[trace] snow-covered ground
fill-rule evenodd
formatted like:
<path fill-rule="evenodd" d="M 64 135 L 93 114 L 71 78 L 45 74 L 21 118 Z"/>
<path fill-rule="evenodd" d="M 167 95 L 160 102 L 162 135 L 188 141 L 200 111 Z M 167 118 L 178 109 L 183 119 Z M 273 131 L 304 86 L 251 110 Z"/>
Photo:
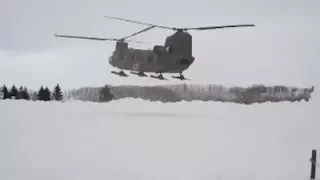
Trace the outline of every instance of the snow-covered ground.
<path fill-rule="evenodd" d="M 320 103 L 319 93 L 315 91 L 309 103 L 301 102 L 292 103 L 288 102 L 256 104 L 248 106 L 244 105 L 213 102 L 188 102 L 170 103 L 150 102 L 141 100 L 125 99 L 108 103 L 98 103 L 74 101 L 69 101 L 64 103 L 52 102 L 38 102 L 18 100 L 0 100 L 0 179 L 7 180 L 175 180 L 236 180 L 308 180 L 310 171 L 310 159 L 312 149 L 320 149 L 320 113 L 319 109 Z"/>

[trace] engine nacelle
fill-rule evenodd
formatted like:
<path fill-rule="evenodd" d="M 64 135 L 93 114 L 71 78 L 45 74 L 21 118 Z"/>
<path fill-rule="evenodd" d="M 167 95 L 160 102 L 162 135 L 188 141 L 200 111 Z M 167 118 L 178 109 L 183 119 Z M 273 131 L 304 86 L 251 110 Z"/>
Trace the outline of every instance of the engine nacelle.
<path fill-rule="evenodd" d="M 172 47 L 168 46 L 168 47 L 158 45 L 153 47 L 155 48 L 153 50 L 157 53 L 169 53 L 173 51 Z"/>

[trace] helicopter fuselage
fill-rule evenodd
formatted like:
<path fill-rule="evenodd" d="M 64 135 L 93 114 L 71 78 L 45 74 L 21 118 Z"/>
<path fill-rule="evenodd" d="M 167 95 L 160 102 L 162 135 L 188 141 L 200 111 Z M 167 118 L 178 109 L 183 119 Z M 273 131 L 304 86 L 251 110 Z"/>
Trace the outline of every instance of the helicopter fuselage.
<path fill-rule="evenodd" d="M 116 42 L 116 49 L 110 57 L 109 62 L 112 66 L 124 70 L 129 70 L 142 72 L 165 73 L 181 73 L 186 70 L 191 66 L 195 59 L 192 55 L 192 39 L 191 35 L 185 32 L 177 32 L 167 38 L 164 46 L 157 45 L 153 47 L 153 50 L 136 49 L 128 48 L 128 44 L 125 42 Z"/>
<path fill-rule="evenodd" d="M 164 51 L 160 52 L 160 51 L 151 50 L 133 49 L 127 49 L 120 52 L 115 50 L 113 54 L 109 59 L 109 63 L 114 67 L 124 70 L 132 70 L 132 71 L 161 73 L 180 73 L 188 69 L 194 61 L 194 57 L 190 56 L 184 56 L 178 53 L 172 53 L 168 51 L 163 47 Z M 155 49 L 160 49 L 161 46 L 155 46 L 154 50 Z"/>

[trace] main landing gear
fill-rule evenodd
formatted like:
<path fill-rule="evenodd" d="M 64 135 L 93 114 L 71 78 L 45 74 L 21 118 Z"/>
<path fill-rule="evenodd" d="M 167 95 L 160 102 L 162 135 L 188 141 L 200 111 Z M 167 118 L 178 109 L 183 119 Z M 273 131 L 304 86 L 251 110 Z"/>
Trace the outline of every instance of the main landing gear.
<path fill-rule="evenodd" d="M 150 75 L 149 77 L 161 80 L 169 80 L 165 78 L 164 77 L 162 73 L 156 73 L 159 75 Z M 118 75 L 122 77 L 127 77 L 128 75 L 122 70 L 118 71 L 120 72 L 112 71 L 110 72 L 117 75 Z M 137 75 L 140 77 L 148 77 L 148 75 L 147 75 L 143 72 L 136 72 L 132 71 L 129 73 Z M 172 78 L 183 80 L 191 80 L 187 78 L 186 78 L 182 75 L 182 71 L 179 76 L 172 76 Z"/>
<path fill-rule="evenodd" d="M 179 76 L 172 76 L 172 78 L 174 78 L 182 80 L 191 80 L 187 78 L 186 78 L 182 75 L 182 71 Z"/>
<path fill-rule="evenodd" d="M 167 79 L 163 77 L 162 73 L 160 73 L 160 74 L 156 76 L 152 75 L 150 75 L 150 77 L 155 78 L 161 80 L 167 80 Z"/>
<path fill-rule="evenodd" d="M 111 71 L 111 73 L 124 77 L 125 77 L 129 76 L 122 70 L 118 72 L 114 71 Z"/>
<path fill-rule="evenodd" d="M 140 77 L 147 77 L 147 75 L 143 72 L 136 72 L 132 71 L 129 73 L 137 75 Z"/>

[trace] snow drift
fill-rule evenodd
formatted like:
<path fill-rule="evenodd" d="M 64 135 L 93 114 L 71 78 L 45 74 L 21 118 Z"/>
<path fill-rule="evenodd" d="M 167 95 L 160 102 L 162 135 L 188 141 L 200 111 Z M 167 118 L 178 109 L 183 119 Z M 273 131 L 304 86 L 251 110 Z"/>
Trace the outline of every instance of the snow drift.
<path fill-rule="evenodd" d="M 109 86 L 116 100 L 126 98 L 138 98 L 151 101 L 171 102 L 188 101 L 208 101 L 231 102 L 235 103 L 248 104 L 268 102 L 273 102 L 288 101 L 292 102 L 304 100 L 308 102 L 315 87 L 307 88 L 303 88 L 279 86 L 274 86 L 254 85 L 250 87 L 227 87 L 219 85 L 207 85 L 185 84 L 180 84 L 178 85 L 145 86 L 133 86 L 127 85 L 113 86 Z M 102 87 L 89 87 L 73 90 L 65 91 L 65 99 L 73 99 L 97 102 L 99 101 L 99 91 Z"/>
<path fill-rule="evenodd" d="M 195 102 L 161 103 L 128 98 L 106 103 L 97 103 L 76 101 L 56 102 L 46 102 L 15 100 L 0 100 L 0 140 L 1 144 L 0 153 L 0 179 L 21 180 L 46 180 L 50 179 L 69 180 L 85 180 L 89 179 L 100 180 L 110 179 L 115 180 L 142 180 L 159 179 L 174 180 L 178 179 L 191 180 L 210 180 L 214 179 L 223 180 L 243 179 L 248 180 L 268 180 L 272 179 L 291 180 L 308 179 L 310 171 L 310 157 L 311 149 L 320 149 L 319 95 L 315 94 L 313 100 L 308 103 L 264 103 L 257 106 L 244 106 L 234 103 L 203 102 L 199 101 Z"/>

